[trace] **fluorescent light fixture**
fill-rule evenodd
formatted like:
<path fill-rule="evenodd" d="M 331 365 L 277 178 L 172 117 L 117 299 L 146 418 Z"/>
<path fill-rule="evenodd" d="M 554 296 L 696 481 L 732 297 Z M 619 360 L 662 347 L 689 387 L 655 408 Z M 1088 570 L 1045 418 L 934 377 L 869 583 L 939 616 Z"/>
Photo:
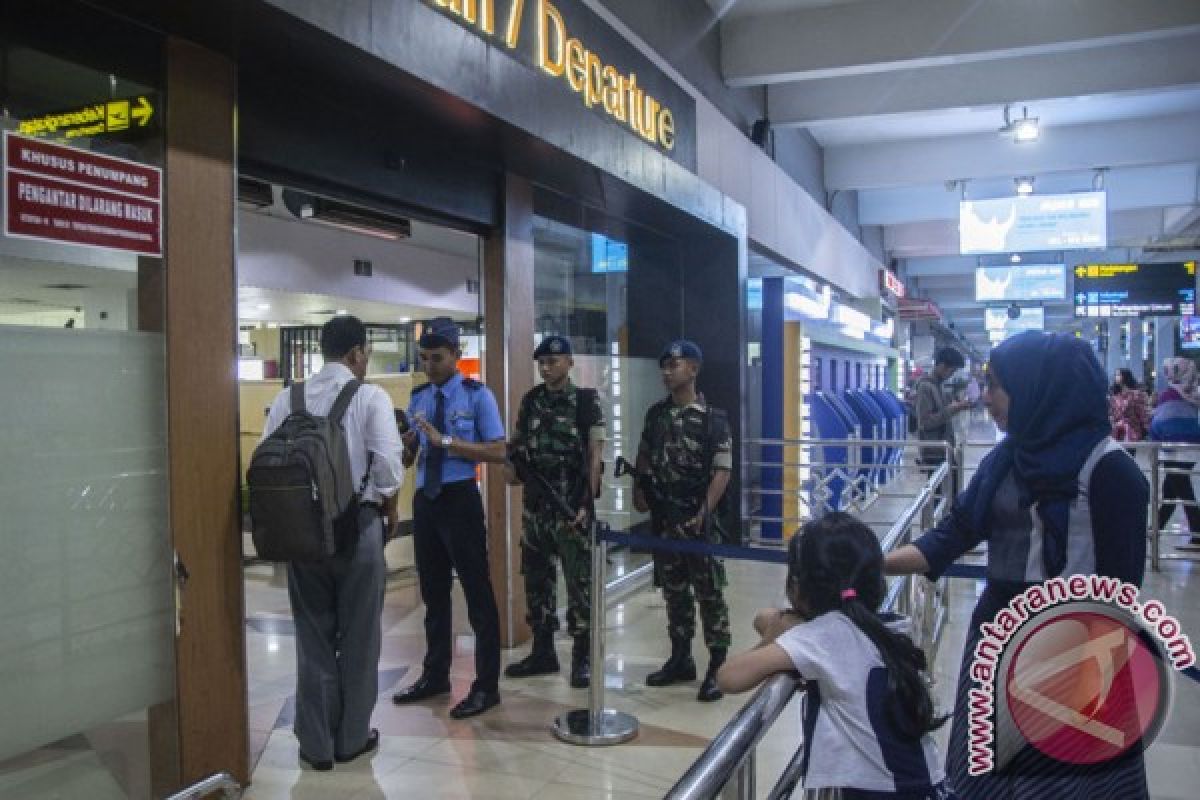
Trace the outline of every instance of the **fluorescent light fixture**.
<path fill-rule="evenodd" d="M 404 317 L 400 317 L 398 321 L 402 324 L 407 324 L 411 322 L 411 318 L 406 316 Z"/>
<path fill-rule="evenodd" d="M 998 132 L 1002 135 L 1012 135 L 1016 143 L 1026 143 L 1036 141 L 1040 134 L 1039 120 L 1035 117 L 1029 117 L 1027 107 L 1023 107 L 1023 116 L 1015 120 L 1011 118 L 1011 105 L 1004 105 L 1004 125 Z"/>
<path fill-rule="evenodd" d="M 1033 193 L 1034 189 L 1034 177 L 1019 177 L 1015 179 L 1016 192 L 1020 195 L 1029 195 Z"/>
<path fill-rule="evenodd" d="M 1021 263 L 1022 259 L 1021 255 L 1013 253 L 1010 258 L 1011 263 L 1016 264 Z"/>
<path fill-rule="evenodd" d="M 256 310 L 264 312 L 269 311 L 271 307 L 269 303 L 260 303 L 256 305 Z"/>
<path fill-rule="evenodd" d="M 342 309 L 338 309 L 335 313 L 339 316 L 343 316 L 349 314 L 348 310 Z"/>

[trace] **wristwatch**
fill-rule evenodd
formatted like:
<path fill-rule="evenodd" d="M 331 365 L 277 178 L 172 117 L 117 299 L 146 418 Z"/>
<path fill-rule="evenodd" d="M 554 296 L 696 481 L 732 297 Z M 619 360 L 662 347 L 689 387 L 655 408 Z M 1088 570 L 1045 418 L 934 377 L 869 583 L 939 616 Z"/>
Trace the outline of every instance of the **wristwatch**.
<path fill-rule="evenodd" d="M 453 442 L 453 437 L 449 434 L 443 434 L 441 438 L 440 446 L 444 449 L 449 449 Z"/>

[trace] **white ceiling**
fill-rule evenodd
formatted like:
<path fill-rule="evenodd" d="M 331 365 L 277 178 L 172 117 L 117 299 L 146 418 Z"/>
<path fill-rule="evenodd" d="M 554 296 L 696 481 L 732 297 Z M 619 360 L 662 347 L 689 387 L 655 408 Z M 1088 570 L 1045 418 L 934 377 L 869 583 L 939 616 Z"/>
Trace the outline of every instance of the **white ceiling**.
<path fill-rule="evenodd" d="M 367 323 L 394 324 L 444 315 L 465 321 L 474 318 L 449 309 L 390 304 L 324 294 L 290 292 L 242 286 L 238 288 L 238 317 L 241 324 L 267 323 L 315 325 L 326 321 L 333 315 L 319 312 L 341 311 L 358 317 Z"/>
<path fill-rule="evenodd" d="M 805 126 L 823 147 L 828 147 L 997 132 L 1004 124 L 1003 105 L 985 107 L 940 109 L 929 111 L 818 121 Z M 1200 86 L 1189 86 L 1156 91 L 1132 92 L 1041 100 L 1011 107 L 1011 118 L 1019 118 L 1026 107 L 1029 116 L 1038 118 L 1041 126 L 1050 128 L 1182 114 L 1200 110 Z"/>

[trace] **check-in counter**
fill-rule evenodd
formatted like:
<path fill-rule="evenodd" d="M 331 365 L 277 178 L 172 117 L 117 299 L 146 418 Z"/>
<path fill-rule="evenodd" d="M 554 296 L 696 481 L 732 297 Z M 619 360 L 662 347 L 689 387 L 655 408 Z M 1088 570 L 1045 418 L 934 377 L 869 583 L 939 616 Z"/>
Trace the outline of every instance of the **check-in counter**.
<path fill-rule="evenodd" d="M 276 395 L 283 389 L 282 380 L 239 381 L 240 427 L 240 450 L 243 482 L 253 451 L 261 440 L 266 421 L 267 412 Z M 411 535 L 411 525 L 415 475 L 414 470 L 408 470 L 401 488 L 398 507 L 402 537 L 388 544 L 385 553 L 389 570 L 395 570 L 414 566 Z M 367 381 L 383 388 L 391 399 L 394 408 L 407 409 L 413 385 L 412 373 L 390 374 L 368 375 Z M 254 552 L 247 536 L 247 552 Z"/>

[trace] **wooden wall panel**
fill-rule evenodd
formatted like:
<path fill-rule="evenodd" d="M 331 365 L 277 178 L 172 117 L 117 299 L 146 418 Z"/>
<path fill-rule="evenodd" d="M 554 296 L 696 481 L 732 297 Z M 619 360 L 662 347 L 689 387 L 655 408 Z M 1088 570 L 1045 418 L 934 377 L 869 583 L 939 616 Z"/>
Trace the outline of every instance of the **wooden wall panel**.
<path fill-rule="evenodd" d="M 515 423 L 521 397 L 532 385 L 524 376 L 532 374 L 534 308 L 533 205 L 532 186 L 525 180 L 510 175 L 506 177 L 503 198 L 502 223 L 485 242 L 484 271 L 484 307 L 487 350 L 485 357 L 485 376 L 496 397 L 508 432 Z M 505 484 L 500 466 L 489 465 L 487 480 L 487 508 L 491 575 L 500 613 L 502 647 L 515 647 L 528 639 L 531 633 L 525 619 L 524 583 L 520 570 L 521 496 L 519 488 L 511 489 Z"/>
<path fill-rule="evenodd" d="M 190 577 L 180 595 L 181 631 L 177 641 L 178 718 L 180 727 L 182 780 L 186 784 L 225 769 L 244 782 L 248 780 L 248 729 L 240 518 L 238 491 L 234 208 L 234 107 L 237 70 L 227 58 L 180 40 L 168 42 L 166 197 L 166 314 L 170 466 L 170 515 L 174 546 Z"/>

